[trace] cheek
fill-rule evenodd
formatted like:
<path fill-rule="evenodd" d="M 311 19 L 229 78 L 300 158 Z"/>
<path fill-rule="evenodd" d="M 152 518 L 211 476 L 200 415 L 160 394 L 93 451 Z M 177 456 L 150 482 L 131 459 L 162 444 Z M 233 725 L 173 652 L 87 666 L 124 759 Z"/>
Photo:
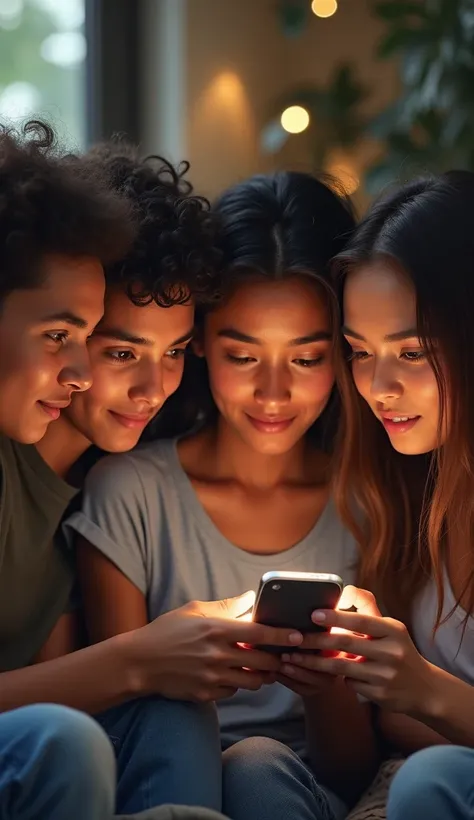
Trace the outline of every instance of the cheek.
<path fill-rule="evenodd" d="M 60 369 L 60 364 L 56 360 L 53 354 L 46 354 L 41 344 L 28 338 L 19 339 L 8 334 L 7 338 L 0 337 L 0 349 L 3 353 L 0 357 L 0 381 L 3 389 L 18 383 L 22 393 L 39 389 L 48 386 L 51 382 L 56 380 Z"/>
<path fill-rule="evenodd" d="M 440 412 L 440 396 L 437 382 L 434 373 L 429 365 L 418 368 L 418 372 L 415 372 L 405 381 L 406 391 L 413 399 L 413 404 L 426 419 L 430 417 L 437 422 Z"/>
<path fill-rule="evenodd" d="M 238 366 L 232 365 L 223 360 L 215 361 L 208 362 L 210 386 L 215 399 L 227 403 L 237 403 L 241 400 L 246 399 L 253 390 L 252 382 L 252 378 L 248 370 L 244 373 L 245 367 L 240 373 Z"/>
<path fill-rule="evenodd" d="M 123 391 L 122 387 L 123 379 L 119 378 L 119 374 L 112 371 L 111 367 L 92 366 L 92 372 L 93 382 L 90 389 L 79 394 L 78 393 L 73 402 L 75 408 L 80 409 L 83 413 L 90 414 L 105 407 L 109 406 L 118 395 Z"/>
<path fill-rule="evenodd" d="M 303 373 L 294 384 L 292 391 L 294 397 L 298 396 L 302 400 L 309 405 L 314 404 L 318 405 L 328 399 L 334 385 L 335 380 L 334 367 L 329 364 L 318 367 L 310 371 L 311 375 L 307 373 Z"/>

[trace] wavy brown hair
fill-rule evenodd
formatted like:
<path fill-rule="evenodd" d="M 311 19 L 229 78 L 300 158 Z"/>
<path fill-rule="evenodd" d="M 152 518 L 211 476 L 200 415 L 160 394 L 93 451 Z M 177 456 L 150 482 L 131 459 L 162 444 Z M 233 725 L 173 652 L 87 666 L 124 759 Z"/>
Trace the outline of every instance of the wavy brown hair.
<path fill-rule="evenodd" d="M 440 398 L 440 430 L 449 429 L 441 446 L 426 456 L 404 456 L 395 451 L 381 425 L 354 386 L 345 348 L 340 350 L 338 377 L 343 406 L 335 494 L 341 515 L 355 535 L 361 547 L 360 584 L 377 592 L 389 613 L 406 620 L 414 598 L 431 576 L 435 580 L 438 594 L 438 607 L 435 630 L 441 622 L 444 603 L 444 570 L 449 549 L 459 556 L 469 550 L 469 564 L 464 587 L 455 604 L 467 601 L 468 615 L 474 611 L 474 178 L 474 173 L 453 172 L 413 182 L 386 196 L 373 206 L 342 253 L 335 258 L 334 269 L 336 286 L 342 298 L 345 281 L 352 271 L 383 257 L 402 268 L 416 291 L 418 333 L 437 380 Z"/>

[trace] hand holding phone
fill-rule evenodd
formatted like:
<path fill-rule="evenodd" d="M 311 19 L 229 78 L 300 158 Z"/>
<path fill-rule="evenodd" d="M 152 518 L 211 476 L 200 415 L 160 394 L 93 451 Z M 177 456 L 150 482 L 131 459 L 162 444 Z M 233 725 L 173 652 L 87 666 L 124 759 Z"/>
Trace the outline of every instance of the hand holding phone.
<path fill-rule="evenodd" d="M 324 627 L 314 623 L 311 618 L 312 612 L 317 609 L 335 609 L 342 593 L 343 581 L 339 576 L 331 574 L 300 572 L 283 572 L 273 571 L 263 574 L 258 590 L 253 611 L 253 621 L 262 624 L 279 628 L 292 628 L 304 634 L 326 631 Z M 284 647 L 274 646 L 260 646 L 256 648 L 275 653 L 281 654 L 287 651 Z M 316 652 L 317 650 L 300 650 L 299 652 Z"/>

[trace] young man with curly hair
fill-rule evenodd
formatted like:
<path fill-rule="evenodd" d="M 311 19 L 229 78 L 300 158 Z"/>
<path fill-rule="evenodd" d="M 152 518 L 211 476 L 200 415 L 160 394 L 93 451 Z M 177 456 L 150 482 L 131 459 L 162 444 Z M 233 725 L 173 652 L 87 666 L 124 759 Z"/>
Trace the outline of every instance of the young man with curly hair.
<path fill-rule="evenodd" d="M 130 449 L 181 379 L 184 351 L 192 333 L 195 297 L 206 298 L 212 290 L 212 274 L 218 259 L 207 202 L 191 195 L 189 183 L 164 161 L 141 162 L 133 148 L 122 145 L 101 146 L 84 159 L 55 160 L 50 154 L 49 140 L 22 146 L 9 134 L 0 145 L 0 189 L 6 191 L 3 217 L 0 204 L 0 286 L 5 294 L 0 319 L 0 343 L 14 361 L 0 364 L 2 501 L 0 507 L 0 711 L 8 713 L 0 716 L 0 817 L 3 801 L 19 819 L 26 796 L 31 817 L 109 820 L 115 801 L 113 754 L 100 727 L 84 715 L 56 706 L 26 706 L 40 702 L 61 704 L 92 713 L 156 691 L 161 673 L 156 657 L 154 624 L 130 636 L 75 652 L 75 613 L 63 614 L 73 581 L 73 568 L 53 535 L 67 504 L 76 491 L 70 483 L 76 464 L 93 444 L 110 452 Z M 120 746 L 118 801 L 121 811 L 134 810 L 135 795 L 149 786 L 150 775 L 144 766 L 147 707 L 119 729 Z M 139 808 L 167 801 L 152 785 Z M 85 391 L 94 380 L 87 402 L 71 403 L 72 391 Z M 102 318 L 104 292 L 103 273 L 97 257 L 106 263 L 106 311 Z M 103 178 L 107 187 L 99 196 L 90 180 Z M 15 776 L 1 763 L 15 759 Z M 85 342 L 100 319 L 89 345 L 89 362 Z M 132 211 L 135 227 L 130 229 L 127 215 Z M 15 160 L 8 178 L 10 153 Z M 208 815 L 188 812 L 186 818 Z M 130 246 L 132 229 L 137 234 Z"/>
<path fill-rule="evenodd" d="M 81 176 L 73 161 L 67 163 L 56 149 L 53 131 L 43 123 L 30 122 L 22 135 L 0 127 L 0 653 L 6 648 L 6 657 L 19 627 L 33 644 L 42 637 L 47 621 L 45 609 L 49 597 L 62 596 L 69 583 L 64 560 L 51 544 L 55 526 L 70 497 L 55 474 L 47 475 L 32 443 L 37 442 L 75 393 L 88 389 L 92 381 L 86 341 L 104 312 L 104 266 L 120 259 L 129 249 L 134 234 L 129 205 L 97 180 Z M 33 706 L 0 715 L 0 816 L 28 817 L 73 818 L 83 817 L 82 810 L 92 820 L 102 820 L 113 806 L 114 761 L 106 738 L 87 716 L 58 707 Z M 100 772 L 91 762 L 102 764 Z M 81 813 L 75 807 L 82 800 Z"/>

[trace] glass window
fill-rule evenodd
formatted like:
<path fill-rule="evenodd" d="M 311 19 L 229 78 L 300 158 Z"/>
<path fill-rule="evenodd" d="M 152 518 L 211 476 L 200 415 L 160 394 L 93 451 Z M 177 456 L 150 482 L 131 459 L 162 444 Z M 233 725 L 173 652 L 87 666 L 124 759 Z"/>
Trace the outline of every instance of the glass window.
<path fill-rule="evenodd" d="M 85 0 L 0 0 L 0 121 L 15 124 L 31 117 L 39 117 L 53 124 L 63 144 L 73 149 L 84 147 L 86 139 L 85 94 L 86 84 L 86 40 L 84 31 L 85 13 Z"/>

